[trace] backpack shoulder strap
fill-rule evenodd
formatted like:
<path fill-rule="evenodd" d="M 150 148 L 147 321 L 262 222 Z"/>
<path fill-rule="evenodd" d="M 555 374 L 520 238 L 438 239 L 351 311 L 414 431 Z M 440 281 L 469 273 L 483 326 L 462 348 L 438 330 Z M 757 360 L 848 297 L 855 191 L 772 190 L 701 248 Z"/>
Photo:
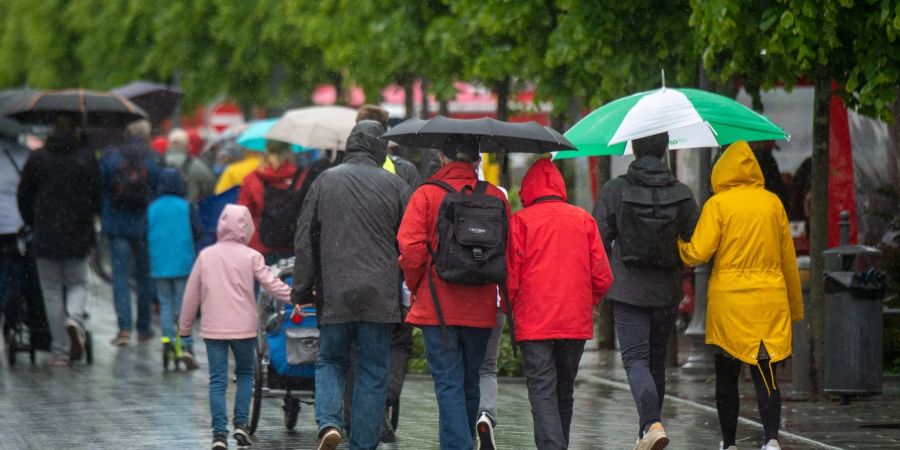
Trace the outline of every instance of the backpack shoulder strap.
<path fill-rule="evenodd" d="M 486 192 L 487 188 L 489 184 L 488 182 L 481 180 L 480 180 L 475 184 L 474 189 L 474 194 L 484 195 Z"/>
<path fill-rule="evenodd" d="M 446 191 L 450 193 L 454 193 L 459 192 L 449 184 L 441 180 L 428 180 L 422 183 L 424 185 L 432 185 L 440 187 Z"/>

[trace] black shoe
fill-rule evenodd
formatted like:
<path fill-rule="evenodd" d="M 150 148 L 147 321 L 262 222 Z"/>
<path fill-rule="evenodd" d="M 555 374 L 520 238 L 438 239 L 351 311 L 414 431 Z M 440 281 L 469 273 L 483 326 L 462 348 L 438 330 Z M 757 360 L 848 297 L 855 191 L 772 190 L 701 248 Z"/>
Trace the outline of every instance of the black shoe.
<path fill-rule="evenodd" d="M 215 434 L 213 440 L 211 450 L 224 450 L 228 448 L 227 439 L 227 434 Z"/>
<path fill-rule="evenodd" d="M 380 440 L 380 442 L 385 443 L 395 443 L 397 440 L 394 429 L 390 420 L 390 409 L 386 407 L 384 414 L 382 429 Z"/>
<path fill-rule="evenodd" d="M 248 427 L 245 425 L 236 425 L 235 430 L 233 436 L 237 443 L 239 447 L 251 446 L 252 444 Z"/>

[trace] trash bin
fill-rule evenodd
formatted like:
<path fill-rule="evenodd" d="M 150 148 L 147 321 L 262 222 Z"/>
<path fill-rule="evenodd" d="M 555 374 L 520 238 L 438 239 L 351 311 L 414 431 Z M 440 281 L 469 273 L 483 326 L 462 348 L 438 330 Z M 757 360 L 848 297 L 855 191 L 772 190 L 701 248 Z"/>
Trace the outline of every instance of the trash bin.
<path fill-rule="evenodd" d="M 882 252 L 870 247 L 853 245 L 844 245 L 823 252 L 825 263 L 825 392 L 841 395 L 845 401 L 849 395 L 879 394 L 882 390 L 883 355 L 883 327 L 882 304 L 885 287 L 884 274 L 875 270 Z"/>

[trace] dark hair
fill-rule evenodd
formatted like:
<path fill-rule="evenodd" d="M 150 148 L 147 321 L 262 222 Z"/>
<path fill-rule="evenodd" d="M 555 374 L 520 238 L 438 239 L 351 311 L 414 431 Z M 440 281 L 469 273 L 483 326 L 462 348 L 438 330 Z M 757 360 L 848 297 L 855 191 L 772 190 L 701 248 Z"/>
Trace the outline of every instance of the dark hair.
<path fill-rule="evenodd" d="M 452 134 L 447 137 L 441 150 L 446 157 L 454 161 L 472 163 L 478 161 L 479 157 L 479 143 L 476 137 L 469 135 L 460 135 Z"/>
<path fill-rule="evenodd" d="M 363 105 L 358 110 L 356 121 L 357 123 L 364 120 L 373 120 L 378 122 L 387 129 L 389 118 L 389 112 L 383 107 L 375 105 Z"/>
<path fill-rule="evenodd" d="M 668 147 L 669 139 L 667 132 L 661 133 L 633 140 L 631 141 L 633 153 L 637 159 L 644 156 L 651 156 L 662 159 Z"/>

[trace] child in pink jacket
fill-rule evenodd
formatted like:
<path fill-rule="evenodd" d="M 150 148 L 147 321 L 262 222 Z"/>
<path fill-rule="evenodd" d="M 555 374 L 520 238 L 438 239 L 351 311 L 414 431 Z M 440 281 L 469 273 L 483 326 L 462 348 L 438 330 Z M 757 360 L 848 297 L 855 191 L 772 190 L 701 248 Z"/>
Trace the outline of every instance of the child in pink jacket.
<path fill-rule="evenodd" d="M 227 205 L 220 216 L 217 228 L 217 243 L 203 250 L 195 262 L 185 289 L 179 327 L 180 336 L 187 337 L 191 336 L 194 322 L 199 312 L 201 316 L 200 333 L 207 347 L 210 382 L 210 405 L 214 438 L 212 449 L 227 449 L 227 409 L 225 396 L 227 387 L 228 351 L 233 353 L 236 364 L 237 388 L 234 407 L 234 437 L 240 446 L 250 445 L 250 434 L 247 428 L 255 362 L 258 315 L 254 291 L 254 281 L 258 281 L 263 288 L 279 300 L 289 304 L 291 288 L 276 277 L 265 264 L 263 255 L 247 246 L 254 233 L 254 225 L 249 211 L 245 206 Z"/>

